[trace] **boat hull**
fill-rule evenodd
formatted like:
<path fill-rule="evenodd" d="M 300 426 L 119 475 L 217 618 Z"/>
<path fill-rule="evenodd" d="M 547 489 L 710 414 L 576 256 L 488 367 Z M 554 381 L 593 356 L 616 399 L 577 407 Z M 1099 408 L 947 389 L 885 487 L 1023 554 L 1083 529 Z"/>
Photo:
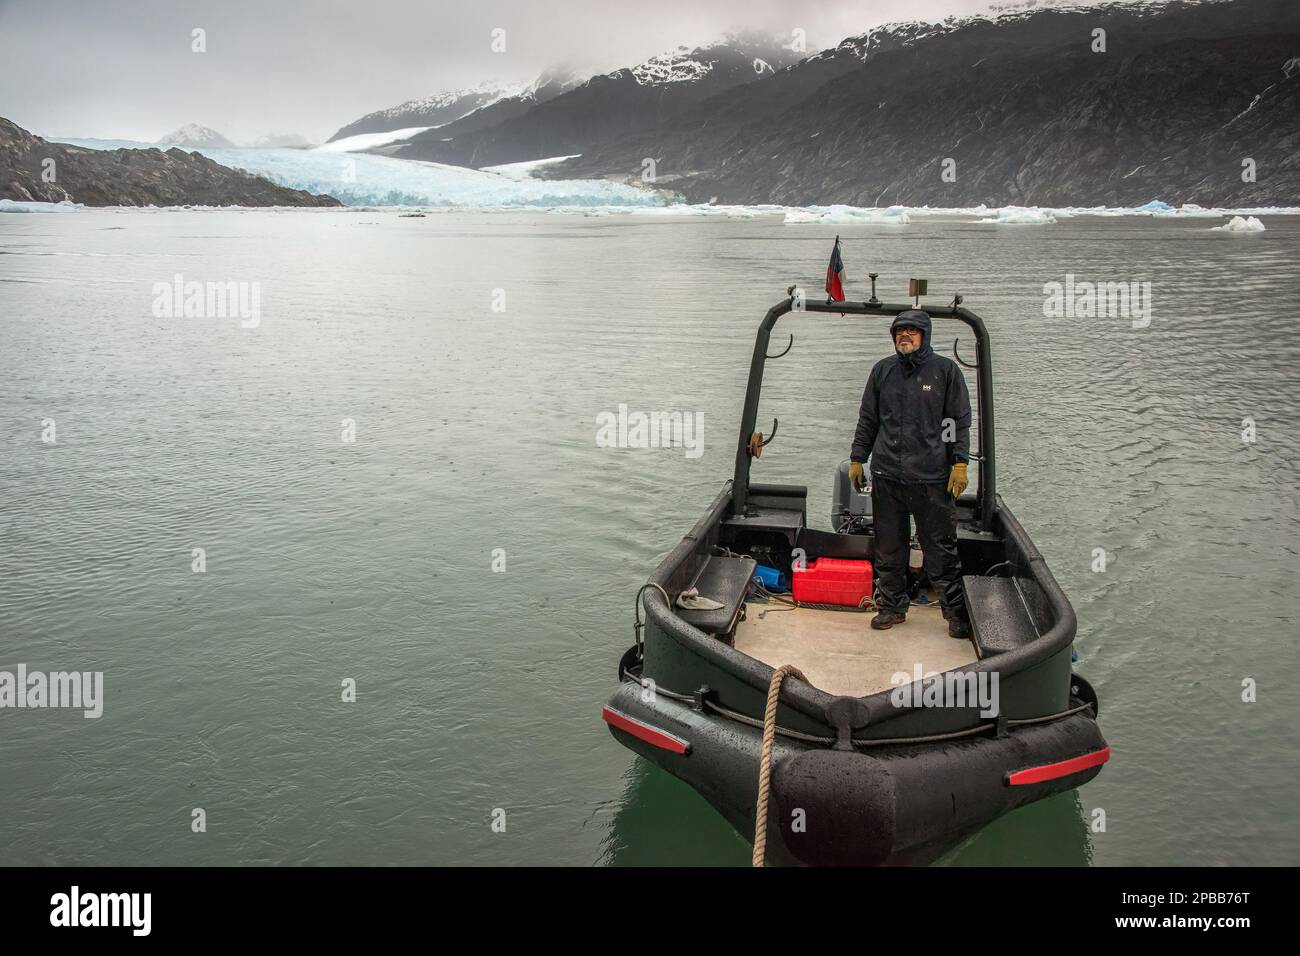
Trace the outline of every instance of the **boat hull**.
<path fill-rule="evenodd" d="M 961 739 L 916 745 L 845 750 L 776 738 L 768 818 L 767 858 L 772 864 L 860 866 L 926 864 L 1007 811 L 1079 786 L 1095 777 L 1110 754 L 1091 712 L 1085 710 L 1052 721 L 1015 727 L 999 737 L 989 733 Z M 616 740 L 691 785 L 742 834 L 751 839 L 754 833 L 761 730 L 627 682 L 621 684 L 603 713 Z"/>

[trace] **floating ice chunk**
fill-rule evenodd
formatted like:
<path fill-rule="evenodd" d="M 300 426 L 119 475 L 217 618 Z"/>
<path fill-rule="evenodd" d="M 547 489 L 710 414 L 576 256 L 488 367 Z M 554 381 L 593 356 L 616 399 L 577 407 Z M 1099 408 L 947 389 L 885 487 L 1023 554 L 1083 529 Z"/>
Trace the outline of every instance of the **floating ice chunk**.
<path fill-rule="evenodd" d="M 1053 224 L 1057 221 L 1055 211 L 1036 207 L 1005 206 L 997 209 L 994 218 L 979 219 L 979 223 L 1027 225 Z"/>
<path fill-rule="evenodd" d="M 1242 232 L 1260 232 L 1265 231 L 1265 226 L 1257 217 L 1253 216 L 1244 217 L 1234 216 L 1228 223 L 1213 227 L 1210 231 L 1221 231 L 1237 233 Z"/>
<path fill-rule="evenodd" d="M 55 213 L 76 212 L 84 209 L 84 205 L 67 201 L 56 203 L 28 201 L 18 201 L 6 199 L 0 199 L 0 213 Z"/>
<path fill-rule="evenodd" d="M 1138 207 L 1138 212 L 1148 214 L 1157 217 L 1217 217 L 1218 213 L 1214 211 L 1193 203 L 1184 204 L 1176 208 L 1163 203 L 1151 203 L 1144 207 Z"/>
<path fill-rule="evenodd" d="M 902 206 L 892 206 L 884 209 L 855 207 L 841 204 L 834 204 L 829 206 L 812 206 L 800 209 L 789 209 L 785 214 L 785 223 L 790 224 L 810 223 L 829 224 L 877 224 L 900 225 L 910 224 L 911 218 L 907 209 Z"/>

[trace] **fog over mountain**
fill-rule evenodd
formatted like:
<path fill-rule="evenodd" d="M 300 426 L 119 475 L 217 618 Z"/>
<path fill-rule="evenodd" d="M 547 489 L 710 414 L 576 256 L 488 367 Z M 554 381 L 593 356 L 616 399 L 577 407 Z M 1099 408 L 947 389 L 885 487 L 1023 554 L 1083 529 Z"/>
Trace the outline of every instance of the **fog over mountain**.
<path fill-rule="evenodd" d="M 656 160 L 658 183 L 691 200 L 742 203 L 969 206 L 974 205 L 1139 205 L 1152 199 L 1236 207 L 1300 204 L 1300 5 L 1293 0 L 1174 0 L 1090 9 L 1047 9 L 928 25 L 908 23 L 856 37 L 760 82 L 731 89 L 640 135 L 605 138 L 589 145 L 578 159 L 547 167 L 545 175 L 637 177 L 647 156 Z"/>
<path fill-rule="evenodd" d="M 243 74 L 228 71 L 257 44 L 228 45 L 240 32 L 195 27 L 186 34 L 190 59 L 174 84 L 157 85 L 133 107 L 171 118 L 169 99 L 208 69 L 222 80 L 225 106 L 187 100 L 179 129 L 142 141 L 202 150 L 207 157 L 309 192 L 344 192 L 355 202 L 426 202 L 450 195 L 499 195 L 493 179 L 448 172 L 429 185 L 429 163 L 475 171 L 549 160 L 531 171 L 542 180 L 589 181 L 577 194 L 594 197 L 630 187 L 654 201 L 917 207 L 1142 205 L 1153 199 L 1234 208 L 1300 204 L 1300 5 L 1293 0 L 1143 0 L 1099 4 L 1017 2 L 941 18 L 923 14 L 953 6 L 938 1 L 910 6 L 907 19 L 869 26 L 819 46 L 812 28 L 747 29 L 694 44 L 678 42 L 599 71 L 557 57 L 578 47 L 559 25 L 572 8 L 560 7 L 546 31 L 530 34 L 521 10 L 497 8 L 515 26 L 484 28 L 491 52 L 459 61 L 448 37 L 477 23 L 469 14 L 446 15 L 447 29 L 416 56 L 404 44 L 428 11 L 385 8 L 411 14 L 389 37 L 376 76 L 399 61 L 427 65 L 429 80 L 404 98 L 377 99 L 384 84 L 362 70 L 370 33 L 358 25 L 347 70 L 311 66 L 314 88 L 269 80 L 295 58 L 247 67 L 263 79 L 260 98 L 238 107 Z M 325 104 L 333 116 L 326 144 L 308 156 L 298 135 L 267 137 L 262 102 L 294 91 L 302 97 L 294 122 Z M 365 153 L 410 163 L 366 163 L 370 178 L 353 189 L 334 156 Z M 618 38 L 598 47 L 606 60 L 630 45 L 623 14 L 611 10 L 602 22 Z M 322 39 L 351 21 L 342 7 L 302 44 L 325 44 L 342 63 L 344 49 Z M 366 99 L 367 110 L 345 114 L 344 99 L 322 92 L 346 77 Z M 548 64 L 520 80 L 484 79 L 485 65 L 530 69 L 533 57 Z M 743 14 L 749 24 L 790 14 L 781 4 L 760 2 Z M 63 136 L 89 147 L 137 145 L 117 130 L 111 137 Z M 126 69 L 98 85 L 120 96 L 139 77 Z M 443 71 L 474 78 L 458 85 L 432 79 Z M 25 26 L 4 7 L 4 26 Z M 659 17 L 637 36 L 657 36 Z M 685 18 L 678 34 L 704 21 Z M 258 116 L 256 133 L 241 132 Z M 279 40 L 297 49 L 291 32 Z M 247 12 L 237 1 L 226 13 Z"/>
<path fill-rule="evenodd" d="M 831 0 L 660 0 L 651 6 L 584 0 L 557 0 L 544 4 L 507 0 L 385 0 L 371 5 L 342 0 L 224 0 L 100 0 L 94 3 L 52 2 L 0 2 L 0 88 L 6 90 L 2 113 L 39 135 L 133 139 L 149 143 L 187 123 L 202 122 L 237 143 L 252 142 L 269 131 L 289 129 L 313 142 L 324 142 L 344 125 L 371 112 L 447 90 L 470 89 L 482 83 L 528 84 L 549 68 L 568 63 L 592 76 L 638 63 L 664 51 L 710 43 L 732 30 L 751 29 L 791 38 L 799 30 L 810 53 L 884 22 L 970 13 L 985 9 L 989 0 L 874 0 L 870 5 Z M 203 30 L 204 51 L 194 52 L 194 30 Z M 492 49 L 496 30 L 503 30 L 504 50 Z"/>

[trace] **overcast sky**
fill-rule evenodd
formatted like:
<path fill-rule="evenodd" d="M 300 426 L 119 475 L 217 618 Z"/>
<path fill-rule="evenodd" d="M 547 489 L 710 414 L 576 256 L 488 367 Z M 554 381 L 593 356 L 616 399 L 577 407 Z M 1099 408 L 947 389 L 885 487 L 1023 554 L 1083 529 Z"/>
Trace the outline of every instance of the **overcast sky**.
<path fill-rule="evenodd" d="M 758 29 L 789 37 L 795 27 L 806 31 L 809 53 L 888 21 L 938 18 L 987 10 L 987 0 L 487 0 L 0 0 L 0 114 L 40 135 L 153 140 L 188 122 L 207 124 L 239 143 L 269 132 L 297 133 L 319 142 L 360 115 L 416 97 L 491 80 L 527 81 L 552 63 L 572 62 L 602 73 L 684 44 L 696 45 L 737 29 Z M 493 28 L 505 29 L 506 52 L 491 52 Z M 205 30 L 206 53 L 191 52 L 193 29 Z"/>

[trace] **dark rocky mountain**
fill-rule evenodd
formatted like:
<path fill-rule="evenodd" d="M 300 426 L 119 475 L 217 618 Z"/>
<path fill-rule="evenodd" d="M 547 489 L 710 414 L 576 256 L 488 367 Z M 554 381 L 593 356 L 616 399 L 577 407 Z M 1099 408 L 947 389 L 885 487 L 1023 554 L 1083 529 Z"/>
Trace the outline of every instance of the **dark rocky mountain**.
<path fill-rule="evenodd" d="M 594 143 L 656 130 L 702 101 L 731 88 L 750 85 L 796 61 L 799 56 L 770 38 L 735 34 L 718 43 L 694 49 L 682 47 L 641 64 L 596 77 L 557 96 L 496 116 L 474 114 L 462 121 L 431 130 L 382 151 L 400 158 L 433 161 L 474 168 L 581 153 Z"/>
<path fill-rule="evenodd" d="M 188 153 L 178 149 L 122 149 L 102 151 L 49 142 L 0 117 L 0 197 L 18 201 L 60 202 L 69 200 L 92 206 L 196 205 L 291 206 L 341 206 L 335 198 L 279 186 L 266 179 L 221 165 L 197 153 Z M 43 181 L 48 159 L 53 161 L 54 182 Z"/>
<path fill-rule="evenodd" d="M 547 177 L 602 176 L 633 179 L 646 156 L 656 158 L 659 183 L 694 201 L 750 203 L 967 206 L 976 205 L 1136 205 L 1151 200 L 1237 206 L 1300 204 L 1300 4 L 1293 0 L 1174 0 L 1164 3 L 1028 10 L 1005 15 L 886 27 L 762 79 L 700 101 L 667 124 L 590 143 L 579 158 L 546 169 Z M 1106 52 L 1093 52 L 1093 29 L 1105 29 Z M 1242 182 L 1244 159 L 1255 161 L 1255 182 Z M 944 180 L 945 158 L 955 161 L 955 181 Z"/>

